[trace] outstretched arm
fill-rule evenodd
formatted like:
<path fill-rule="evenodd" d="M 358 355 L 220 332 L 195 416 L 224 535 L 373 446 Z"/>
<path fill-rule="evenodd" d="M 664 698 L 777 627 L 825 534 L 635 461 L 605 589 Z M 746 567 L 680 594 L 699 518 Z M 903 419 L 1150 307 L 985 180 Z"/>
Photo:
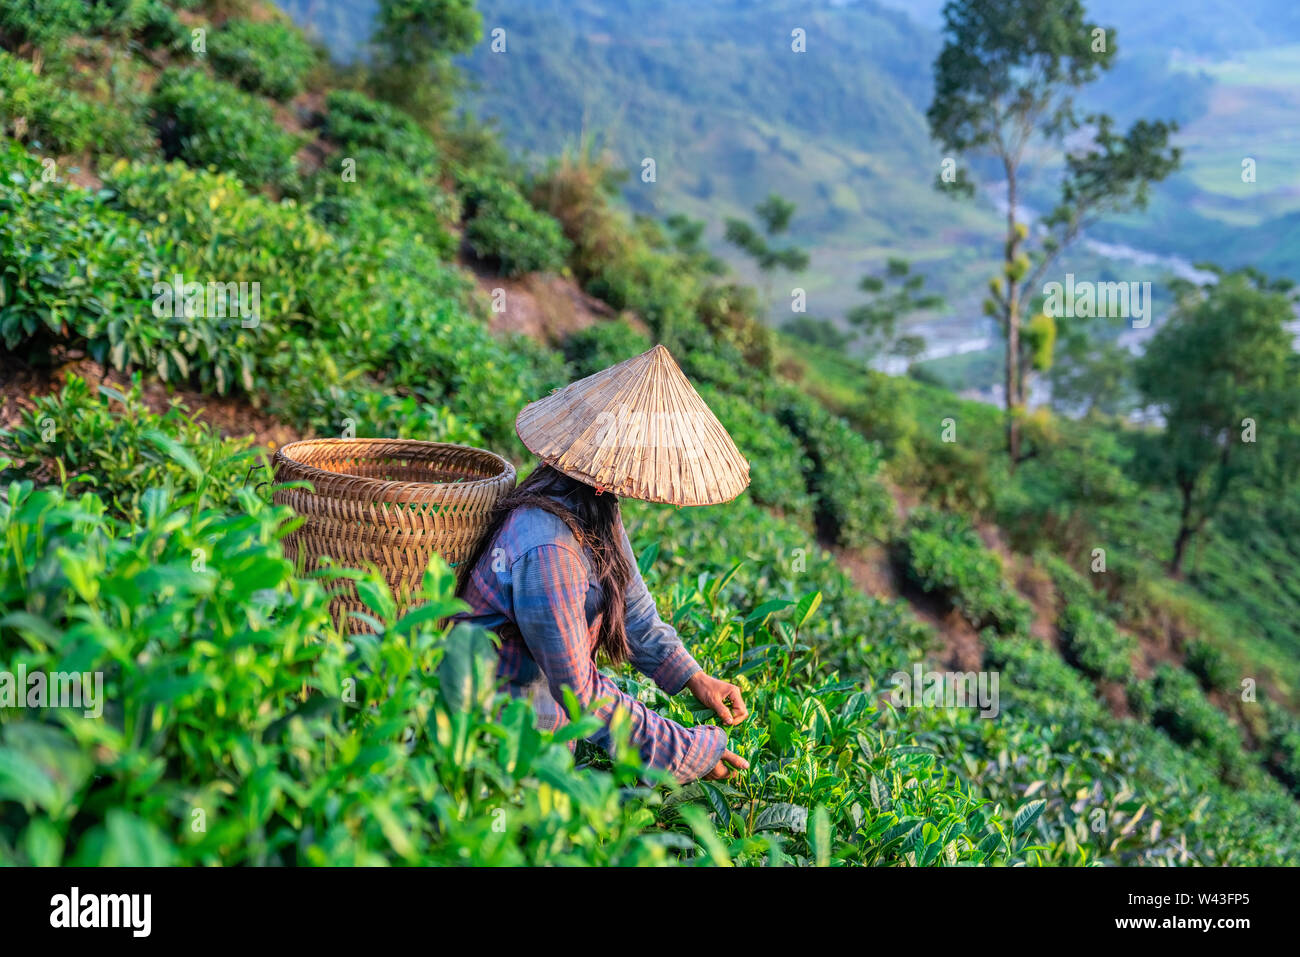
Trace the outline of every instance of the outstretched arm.
<path fill-rule="evenodd" d="M 562 702 L 563 688 L 569 687 L 584 708 L 591 708 L 605 726 L 590 739 L 605 750 L 610 747 L 609 725 L 617 709 L 626 710 L 631 720 L 631 739 L 648 765 L 666 770 L 684 783 L 715 772 L 725 752 L 726 734 L 718 727 L 703 725 L 688 729 L 658 714 L 626 694 L 597 669 L 590 650 L 585 605 L 589 583 L 585 565 L 579 552 L 562 543 L 548 543 L 529 550 L 514 563 L 512 570 L 514 620 L 527 647 L 545 675 L 553 698 Z"/>

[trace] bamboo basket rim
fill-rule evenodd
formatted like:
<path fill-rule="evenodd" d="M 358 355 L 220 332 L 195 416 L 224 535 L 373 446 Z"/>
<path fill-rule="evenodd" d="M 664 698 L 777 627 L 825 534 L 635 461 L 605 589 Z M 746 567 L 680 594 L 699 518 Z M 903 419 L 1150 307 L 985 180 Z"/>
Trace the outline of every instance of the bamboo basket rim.
<path fill-rule="evenodd" d="M 502 456 L 488 450 L 470 446 L 424 440 L 373 438 L 322 438 L 297 440 L 280 446 L 274 454 L 275 465 L 284 465 L 295 473 L 288 481 L 310 481 L 316 494 L 323 494 L 316 487 L 320 479 L 331 485 L 330 493 L 360 500 L 421 504 L 450 494 L 460 496 L 478 489 L 499 485 L 505 480 L 513 482 L 515 471 L 513 464 Z M 480 477 L 448 482 L 418 482 L 403 480 L 388 480 L 327 469 L 293 457 L 293 451 L 308 448 L 327 448 L 334 445 L 384 447 L 406 448 L 413 451 L 469 453 L 471 458 L 477 458 L 487 465 L 496 467 L 495 473 Z"/>

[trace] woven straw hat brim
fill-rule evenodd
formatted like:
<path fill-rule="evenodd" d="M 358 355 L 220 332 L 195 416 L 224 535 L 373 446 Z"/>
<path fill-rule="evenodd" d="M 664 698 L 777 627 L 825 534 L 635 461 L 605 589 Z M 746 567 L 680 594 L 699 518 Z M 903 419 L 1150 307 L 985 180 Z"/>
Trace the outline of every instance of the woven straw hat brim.
<path fill-rule="evenodd" d="M 523 408 L 515 422 L 520 441 L 545 463 L 575 479 L 617 495 L 652 502 L 686 506 L 716 504 L 731 501 L 749 485 L 749 466 L 724 428 L 692 386 L 665 347 L 658 344 L 651 350 L 569 385 Z"/>

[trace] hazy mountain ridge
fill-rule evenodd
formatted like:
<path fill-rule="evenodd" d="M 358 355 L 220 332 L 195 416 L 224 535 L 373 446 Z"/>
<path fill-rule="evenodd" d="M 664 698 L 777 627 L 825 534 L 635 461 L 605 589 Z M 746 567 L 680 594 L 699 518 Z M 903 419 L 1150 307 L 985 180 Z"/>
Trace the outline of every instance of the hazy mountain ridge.
<path fill-rule="evenodd" d="M 849 3 L 745 2 L 741 0 L 610 4 L 601 0 L 482 0 L 485 39 L 464 62 L 478 89 L 468 100 L 479 115 L 496 118 L 507 144 L 524 155 L 550 157 L 587 135 L 595 137 L 630 175 L 624 193 L 636 210 L 659 215 L 682 211 L 708 222 L 708 238 L 749 279 L 756 278 L 745 261 L 721 242 L 722 225 L 775 189 L 798 203 L 790 237 L 812 251 L 812 265 L 795 283 L 808 291 L 810 312 L 835 317 L 857 302 L 856 279 L 891 255 L 907 255 L 950 300 L 952 336 L 967 337 L 983 327 L 977 308 L 996 248 L 993 203 L 965 204 L 934 194 L 932 183 L 940 156 L 925 123 L 934 57 L 938 53 L 941 0 L 863 0 Z M 1224 0 L 1199 0 L 1175 6 L 1096 0 L 1086 5 L 1093 19 L 1114 29 L 1120 52 L 1115 67 L 1087 92 L 1082 106 L 1112 112 L 1122 124 L 1141 117 L 1178 120 L 1187 168 L 1153 190 L 1151 209 L 1099 225 L 1094 237 L 1190 260 L 1214 258 L 1232 266 L 1250 262 L 1300 279 L 1300 237 L 1292 224 L 1300 199 L 1286 184 L 1286 171 L 1300 162 L 1300 146 L 1284 139 L 1285 110 L 1267 114 L 1262 141 L 1251 114 L 1271 98 L 1291 104 L 1269 51 L 1300 37 L 1300 10 L 1276 0 L 1243 6 Z M 283 0 L 297 19 L 314 24 L 340 54 L 355 53 L 375 0 Z M 1025 201 L 1042 211 L 1055 200 L 1051 174 L 1030 177 Z M 1265 153 L 1270 161 L 1257 187 L 1241 189 L 1240 158 Z M 1104 270 L 1105 265 L 1079 250 L 1061 268 Z M 492 53 L 487 42 L 496 28 L 505 30 L 506 53 Z M 1134 279 L 1160 280 L 1150 269 L 1118 262 Z M 1253 68 L 1226 75 L 1215 66 L 1233 58 Z M 805 30 L 807 53 L 791 51 L 791 31 Z M 640 179 L 646 158 L 655 160 L 655 182 Z"/>

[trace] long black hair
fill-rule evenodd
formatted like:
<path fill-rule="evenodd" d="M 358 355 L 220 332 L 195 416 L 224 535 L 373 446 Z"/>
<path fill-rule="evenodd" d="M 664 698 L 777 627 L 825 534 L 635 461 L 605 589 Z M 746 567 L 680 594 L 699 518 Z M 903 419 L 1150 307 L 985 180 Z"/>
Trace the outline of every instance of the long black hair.
<path fill-rule="evenodd" d="M 494 542 L 512 511 L 522 507 L 539 507 L 562 520 L 578 542 L 592 557 L 603 594 L 597 649 L 615 666 L 626 660 L 629 652 L 625 626 L 625 595 L 634 570 L 621 545 L 621 521 L 618 497 L 571 478 L 546 464 L 540 464 L 517 488 L 503 496 L 496 504 L 487 529 L 471 556 L 459 566 L 457 593 L 463 595 L 474 569 Z"/>

